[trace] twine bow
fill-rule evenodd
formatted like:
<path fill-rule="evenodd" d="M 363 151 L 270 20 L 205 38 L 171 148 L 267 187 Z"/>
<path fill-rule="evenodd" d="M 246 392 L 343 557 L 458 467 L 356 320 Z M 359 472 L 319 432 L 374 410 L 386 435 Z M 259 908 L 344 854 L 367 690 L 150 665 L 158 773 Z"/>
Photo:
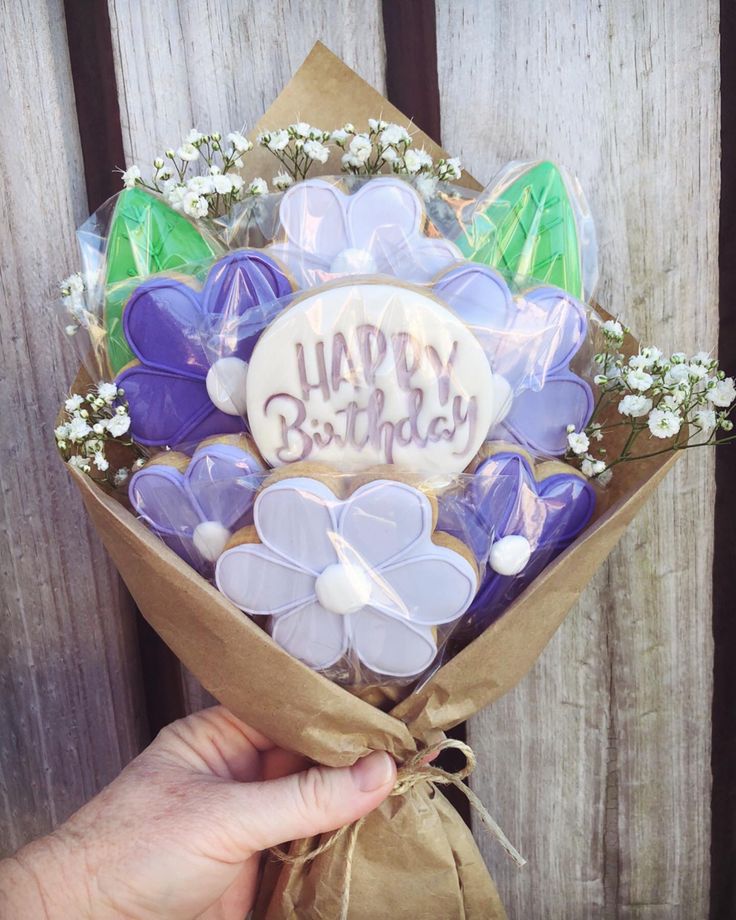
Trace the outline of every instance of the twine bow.
<path fill-rule="evenodd" d="M 519 867 L 525 866 L 526 861 L 512 844 L 476 794 L 463 781 L 475 770 L 477 759 L 471 747 L 463 742 L 455 739 L 444 739 L 417 752 L 398 769 L 396 782 L 390 794 L 396 796 L 404 795 L 417 785 L 426 782 L 433 786 L 453 785 L 464 794 L 484 825 Z M 280 861 L 292 865 L 302 865 L 310 862 L 333 847 L 345 836 L 349 837 L 345 861 L 345 878 L 341 901 L 340 920 L 347 920 L 352 872 L 352 866 L 358 833 L 366 816 L 342 827 L 328 835 L 322 843 L 306 852 L 292 856 L 278 847 L 271 847 L 270 852 Z M 447 771 L 428 762 L 442 751 L 449 749 L 460 750 L 466 761 L 464 768 L 454 772 Z"/>

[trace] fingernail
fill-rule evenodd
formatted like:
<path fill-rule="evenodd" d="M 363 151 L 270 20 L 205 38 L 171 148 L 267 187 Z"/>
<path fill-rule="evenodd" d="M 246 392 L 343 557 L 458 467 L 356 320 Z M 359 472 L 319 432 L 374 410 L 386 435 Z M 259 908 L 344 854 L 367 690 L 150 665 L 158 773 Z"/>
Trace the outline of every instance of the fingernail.
<path fill-rule="evenodd" d="M 357 788 L 363 792 L 373 792 L 393 779 L 394 773 L 394 763 L 389 754 L 383 751 L 376 751 L 359 761 L 350 768 Z"/>

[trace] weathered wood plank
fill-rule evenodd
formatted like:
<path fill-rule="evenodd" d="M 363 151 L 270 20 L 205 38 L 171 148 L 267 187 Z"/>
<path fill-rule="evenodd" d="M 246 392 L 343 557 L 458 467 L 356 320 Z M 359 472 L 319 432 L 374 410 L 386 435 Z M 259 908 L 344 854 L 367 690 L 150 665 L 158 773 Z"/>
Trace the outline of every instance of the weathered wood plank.
<path fill-rule="evenodd" d="M 483 759 L 473 785 L 532 862 L 519 873 L 481 832 L 477 835 L 512 918 L 622 918 L 682 920 L 706 916 L 708 899 L 710 696 L 711 692 L 710 581 L 713 494 L 712 458 L 699 453 L 684 458 L 583 597 L 530 676 L 512 694 L 470 723 L 470 740 Z M 444 145 L 461 156 L 478 179 L 488 179 L 505 160 L 543 155 L 561 161 L 580 177 L 598 223 L 602 266 L 601 303 L 626 317 L 641 337 L 671 348 L 712 347 L 716 341 L 717 306 L 718 108 L 718 4 L 565 1 L 544 7 L 532 1 L 455 4 L 437 0 L 438 50 Z"/>
<path fill-rule="evenodd" d="M 66 382 L 74 378 L 73 354 L 47 309 L 59 279 L 76 266 L 74 228 L 86 215 L 86 200 L 62 3 L 19 4 L 0 2 L 0 79 L 9 90 L 0 99 L 0 204 L 4 218 L 0 232 L 0 495 L 0 598 L 3 614 L 0 636 L 0 856 L 60 821 L 109 781 L 138 750 L 145 740 L 135 627 L 126 593 L 86 521 L 80 502 L 53 446 L 54 421 Z"/>
<path fill-rule="evenodd" d="M 171 0 L 155 3 L 109 1 L 126 161 L 146 165 L 167 146 L 178 143 L 191 127 L 224 132 L 254 125 L 319 39 L 383 93 L 385 84 L 383 31 L 379 0 L 350 0 L 337 6 L 311 3 L 306 0 L 281 0 L 266 4 L 248 0 L 186 4 Z M 213 700 L 190 674 L 183 674 L 183 696 L 189 712 L 210 705 Z"/>

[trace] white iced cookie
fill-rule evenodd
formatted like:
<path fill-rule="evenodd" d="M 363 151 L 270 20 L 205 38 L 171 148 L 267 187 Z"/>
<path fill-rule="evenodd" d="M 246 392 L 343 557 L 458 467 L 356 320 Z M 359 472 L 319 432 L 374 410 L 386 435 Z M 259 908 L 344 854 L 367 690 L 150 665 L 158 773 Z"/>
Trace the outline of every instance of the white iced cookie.
<path fill-rule="evenodd" d="M 307 463 L 294 467 L 295 476 L 279 479 L 261 490 L 254 505 L 254 528 L 246 529 L 241 543 L 238 533 L 217 563 L 216 585 L 236 606 L 249 613 L 270 616 L 270 634 L 284 649 L 313 668 L 324 670 L 346 657 L 375 673 L 396 677 L 410 677 L 425 671 L 437 654 L 436 627 L 457 621 L 471 604 L 478 587 L 478 576 L 469 551 L 458 539 L 434 532 L 436 507 L 433 498 L 405 482 L 381 479 L 369 480 L 346 498 L 339 498 L 326 483 L 308 475 L 315 467 Z"/>
<path fill-rule="evenodd" d="M 391 463 L 415 470 L 452 474 L 463 470 L 474 457 L 495 421 L 508 409 L 509 394 L 507 382 L 493 374 L 481 344 L 462 320 L 431 293 L 394 282 L 346 282 L 303 295 L 273 321 L 258 341 L 249 364 L 246 398 L 249 429 L 264 459 L 272 466 L 307 460 L 327 463 L 341 470 L 358 471 L 378 464 Z"/>

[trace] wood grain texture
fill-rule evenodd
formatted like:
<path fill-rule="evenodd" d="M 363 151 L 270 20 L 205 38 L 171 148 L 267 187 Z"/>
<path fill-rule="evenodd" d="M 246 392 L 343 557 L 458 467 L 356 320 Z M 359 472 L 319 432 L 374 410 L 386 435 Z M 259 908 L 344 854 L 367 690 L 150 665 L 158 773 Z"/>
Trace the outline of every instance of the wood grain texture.
<path fill-rule="evenodd" d="M 255 0 L 210 0 L 198 3 L 163 0 L 154 4 L 138 0 L 109 0 L 108 9 L 111 23 L 126 164 L 139 163 L 143 167 L 168 146 L 177 145 L 190 128 L 227 131 L 254 126 L 319 39 L 380 91 L 385 92 L 385 58 L 380 0 L 347 0 L 337 5 L 298 0 L 278 0 L 264 4 Z M 182 693 L 188 713 L 212 704 L 212 698 L 192 675 L 183 670 Z"/>
<path fill-rule="evenodd" d="M 139 749 L 145 738 L 135 629 L 125 592 L 88 524 L 80 502 L 53 446 L 53 427 L 66 382 L 74 377 L 74 354 L 50 314 L 57 281 L 75 267 L 74 227 L 86 216 L 86 198 L 61 0 L 21 5 L 8 0 L 0 4 L 0 80 L 13 91 L 3 93 L 0 103 L 0 205 L 4 218 L 0 231 L 0 522 L 0 600 L 3 606 L 0 639 L 0 856 L 59 822 L 111 779 Z"/>
<path fill-rule="evenodd" d="M 699 451 L 683 458 L 581 599 L 535 668 L 516 690 L 469 724 L 469 739 L 484 764 L 472 781 L 476 790 L 532 864 L 519 873 L 479 830 L 477 837 L 513 920 L 624 918 L 634 920 L 687 920 L 708 915 L 710 705 L 712 680 L 711 583 L 713 500 L 713 457 Z M 455 3 L 437 0 L 437 21 L 443 142 L 479 179 L 488 180 L 506 160 L 544 156 L 557 160 L 579 176 L 597 221 L 601 258 L 600 302 L 625 317 L 640 338 L 668 348 L 712 348 L 717 335 L 718 93 L 718 5 L 714 2 L 589 3 L 571 0 L 545 6 L 530 0 Z"/>

